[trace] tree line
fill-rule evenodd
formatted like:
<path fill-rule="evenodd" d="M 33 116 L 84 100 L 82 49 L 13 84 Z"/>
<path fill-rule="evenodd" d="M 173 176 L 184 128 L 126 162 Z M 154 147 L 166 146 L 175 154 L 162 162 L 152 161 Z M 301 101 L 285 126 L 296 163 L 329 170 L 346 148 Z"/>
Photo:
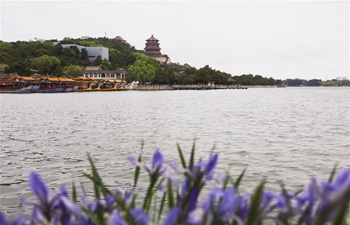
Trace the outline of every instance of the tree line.
<path fill-rule="evenodd" d="M 281 80 L 276 80 L 271 77 L 267 78 L 260 75 L 245 74 L 232 76 L 231 74 L 211 68 L 209 65 L 199 68 L 194 67 L 186 63 L 184 65 L 175 63 L 167 65 L 161 64 L 154 59 L 143 54 L 143 51 L 136 49 L 128 43 L 124 43 L 115 39 L 111 39 L 103 37 L 95 38 L 86 37 L 77 39 L 67 38 L 59 42 L 56 40 L 49 40 L 44 42 L 36 41 L 24 42 L 26 41 L 8 42 L 0 41 L 0 65 L 5 65 L 5 73 L 17 73 L 20 75 L 28 75 L 32 74 L 34 70 L 43 75 L 51 75 L 58 76 L 65 75 L 71 77 L 75 77 L 83 74 L 83 71 L 86 66 L 99 66 L 105 70 L 114 70 L 118 68 L 126 69 L 129 73 L 127 77 L 128 82 L 136 80 L 142 83 L 165 84 L 204 84 L 211 82 L 218 84 L 264 85 L 273 85 L 280 84 Z M 92 62 L 89 60 L 87 51 L 84 49 L 80 50 L 74 46 L 67 48 L 62 47 L 62 44 L 75 44 L 87 47 L 106 47 L 109 51 L 109 60 L 103 59 L 99 56 Z"/>
<path fill-rule="evenodd" d="M 350 86 L 350 81 L 348 80 L 334 80 L 336 79 L 331 80 L 323 81 L 319 79 L 309 79 L 311 80 L 300 79 L 296 78 L 298 79 L 287 79 L 283 81 L 283 84 L 287 86 L 328 86 Z"/>
<path fill-rule="evenodd" d="M 53 75 L 58 76 L 63 74 L 73 76 L 80 74 L 86 66 L 100 66 L 104 69 L 108 69 L 127 68 L 128 66 L 133 64 L 136 59 L 134 53 L 138 51 L 127 43 L 123 43 L 114 39 L 101 38 L 73 39 L 66 38 L 55 45 L 56 40 L 51 40 L 43 42 L 37 41 L 33 41 L 27 42 L 23 41 L 11 42 L 6 42 L 0 41 L 0 64 L 6 65 L 5 70 L 6 73 L 17 73 L 21 75 L 31 75 L 31 69 L 38 70 L 38 73 L 46 75 Z M 105 59 L 104 60 L 99 56 L 92 62 L 89 60 L 87 51 L 83 48 L 80 52 L 77 47 L 73 46 L 69 48 L 63 48 L 61 44 L 69 44 L 67 43 L 81 45 L 87 47 L 95 47 L 99 46 L 109 48 L 109 61 Z M 71 75 L 69 71 L 79 71 Z"/>

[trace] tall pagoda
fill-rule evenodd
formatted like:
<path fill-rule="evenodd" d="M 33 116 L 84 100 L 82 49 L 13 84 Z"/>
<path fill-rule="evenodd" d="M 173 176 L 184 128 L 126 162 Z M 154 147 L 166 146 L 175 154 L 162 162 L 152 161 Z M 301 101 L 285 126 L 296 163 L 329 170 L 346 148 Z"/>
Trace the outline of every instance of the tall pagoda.
<path fill-rule="evenodd" d="M 146 40 L 145 53 L 147 56 L 154 57 L 162 57 L 162 55 L 160 51 L 162 49 L 159 46 L 159 40 L 154 37 L 152 33 L 152 36 L 148 39 Z"/>

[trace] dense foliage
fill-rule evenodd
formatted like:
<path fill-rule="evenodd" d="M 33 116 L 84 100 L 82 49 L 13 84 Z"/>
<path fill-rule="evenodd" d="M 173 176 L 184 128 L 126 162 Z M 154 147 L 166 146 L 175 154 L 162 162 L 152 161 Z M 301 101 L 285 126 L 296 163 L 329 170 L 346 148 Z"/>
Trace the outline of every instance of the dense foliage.
<path fill-rule="evenodd" d="M 177 225 L 253 225 L 270 224 L 283 225 L 322 225 L 326 224 L 341 225 L 347 224 L 347 216 L 350 197 L 350 169 L 344 170 L 335 175 L 335 168 L 328 181 L 319 182 L 313 177 L 303 192 L 295 193 L 288 191 L 281 183 L 281 192 L 275 193 L 265 190 L 264 186 L 267 181 L 263 180 L 252 192 L 242 194 L 239 190 L 240 184 L 244 177 L 245 169 L 237 179 L 233 179 L 228 173 L 224 175 L 216 175 L 215 171 L 219 158 L 219 154 L 212 154 L 207 161 L 202 159 L 195 163 L 195 147 L 193 146 L 189 159 L 186 161 L 182 151 L 178 145 L 180 162 L 170 162 L 166 164 L 163 156 L 158 149 L 154 153 L 151 165 L 142 161 L 142 153 L 137 159 L 131 156 L 127 158 L 135 168 L 133 189 L 124 191 L 119 188 L 112 190 L 107 188 L 99 174 L 90 156 L 88 156 L 91 166 L 91 174 L 84 173 L 85 177 L 92 181 L 94 188 L 94 197 L 85 194 L 78 201 L 76 188 L 73 184 L 71 196 L 63 186 L 57 194 L 46 185 L 42 179 L 33 171 L 29 176 L 29 186 L 39 200 L 35 202 L 22 200 L 22 207 L 14 217 L 6 218 L 4 213 L 0 213 L 0 224 L 8 225 L 15 224 L 22 225 L 26 224 L 39 225 L 49 224 L 62 225 L 105 225 L 125 225 L 130 224 L 141 225 L 154 224 Z M 145 171 L 149 181 L 149 185 L 145 195 L 137 195 L 137 185 L 141 170 Z M 30 207 L 32 211 L 29 217 L 21 214 L 25 206 Z M 209 191 L 205 195 L 204 188 Z M 162 198 L 157 200 L 157 195 Z"/>
<path fill-rule="evenodd" d="M 91 66 L 100 66 L 104 69 L 109 69 L 126 68 L 134 63 L 136 59 L 135 53 L 137 52 L 134 47 L 114 39 L 102 38 L 95 38 L 73 39 L 66 38 L 55 45 L 54 43 L 58 40 L 52 40 L 43 42 L 37 41 L 26 42 L 22 41 L 12 42 L 6 42 L 0 41 L 0 64 L 4 64 L 7 65 L 5 72 L 10 73 L 16 72 L 20 75 L 30 75 L 30 69 L 34 69 L 38 70 L 40 74 L 58 75 L 62 75 L 66 67 L 73 65 L 82 67 Z M 107 47 L 109 50 L 109 62 L 98 57 L 94 62 L 89 62 L 87 51 L 84 49 L 80 52 L 77 47 L 63 48 L 61 44 L 69 44 L 67 43 L 81 45 L 86 47 L 101 46 Z"/>
<path fill-rule="evenodd" d="M 242 74 L 241 76 L 235 75 L 237 76 L 233 76 L 233 78 L 236 82 L 237 83 L 243 85 L 279 85 L 281 84 L 281 80 L 276 80 L 271 77 L 269 78 L 263 77 L 260 75 L 246 74 Z"/>
<path fill-rule="evenodd" d="M 350 86 L 350 81 L 348 80 L 330 80 L 324 81 L 317 79 L 306 80 L 302 79 L 288 79 L 284 81 L 284 84 L 288 86 Z"/>

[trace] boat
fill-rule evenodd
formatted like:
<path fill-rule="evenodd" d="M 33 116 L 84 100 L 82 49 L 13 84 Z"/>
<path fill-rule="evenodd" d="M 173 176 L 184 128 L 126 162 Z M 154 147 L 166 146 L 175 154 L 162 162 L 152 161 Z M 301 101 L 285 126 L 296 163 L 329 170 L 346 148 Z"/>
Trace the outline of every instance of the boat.
<path fill-rule="evenodd" d="M 74 80 L 78 88 L 77 91 L 79 92 L 92 90 L 92 89 L 95 85 L 96 87 L 98 86 L 98 82 L 93 78 L 89 77 L 77 76 L 79 77 L 74 78 Z"/>
<path fill-rule="evenodd" d="M 281 85 L 277 85 L 277 88 L 286 88 L 286 85 L 282 84 Z"/>
<path fill-rule="evenodd" d="M 75 78 L 75 80 L 79 88 L 78 87 L 78 92 L 82 92 L 101 91 L 122 91 L 129 90 L 128 85 L 126 85 L 126 81 L 122 80 L 115 79 L 103 80 L 96 80 L 92 78 L 88 77 L 84 77 L 80 76 L 80 77 Z"/>
<path fill-rule="evenodd" d="M 35 79 L 31 77 L 27 76 L 22 76 L 14 75 L 16 76 L 11 76 L 7 79 L 1 79 L 0 82 L 0 93 L 32 93 L 36 92 L 39 88 L 39 86 L 35 84 Z"/>
<path fill-rule="evenodd" d="M 75 80 L 71 79 L 72 78 L 60 77 L 41 77 L 36 80 L 37 84 L 38 82 L 39 88 L 37 91 L 39 93 L 51 93 L 70 92 L 77 91 L 79 87 L 75 84 Z"/>

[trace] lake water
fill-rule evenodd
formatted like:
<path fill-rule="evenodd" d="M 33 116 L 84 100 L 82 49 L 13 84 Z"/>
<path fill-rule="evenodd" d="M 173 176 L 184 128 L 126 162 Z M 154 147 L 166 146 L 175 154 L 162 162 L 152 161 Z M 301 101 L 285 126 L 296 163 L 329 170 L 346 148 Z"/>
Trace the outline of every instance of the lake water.
<path fill-rule="evenodd" d="M 31 171 L 36 170 L 50 187 L 56 190 L 62 185 L 71 187 L 72 182 L 82 183 L 89 192 L 91 188 L 81 172 L 90 172 L 86 153 L 90 152 L 105 182 L 111 187 L 119 187 L 127 189 L 131 187 L 134 169 L 125 158 L 130 155 L 137 156 L 144 140 L 143 156 L 145 160 L 150 160 L 155 149 L 159 147 L 168 162 L 178 159 L 176 146 L 177 142 L 188 156 L 195 139 L 197 157 L 207 158 L 212 150 L 219 152 L 219 164 L 216 173 L 224 173 L 227 169 L 235 178 L 247 166 L 247 171 L 242 186 L 242 191 L 252 190 L 266 175 L 268 179 L 267 188 L 275 192 L 278 188 L 278 181 L 283 181 L 289 189 L 294 191 L 303 187 L 312 174 L 321 179 L 327 179 L 333 167 L 337 162 L 339 170 L 350 167 L 350 124 L 349 120 L 350 110 L 349 106 L 350 88 L 304 88 L 276 88 L 236 90 L 184 91 L 142 91 L 42 94 L 0 94 L 1 106 L 1 133 L 0 210 L 10 213 L 16 211 L 21 197 L 34 199 L 28 187 L 27 177 Z M 140 181 L 141 191 L 146 188 L 146 177 Z"/>

